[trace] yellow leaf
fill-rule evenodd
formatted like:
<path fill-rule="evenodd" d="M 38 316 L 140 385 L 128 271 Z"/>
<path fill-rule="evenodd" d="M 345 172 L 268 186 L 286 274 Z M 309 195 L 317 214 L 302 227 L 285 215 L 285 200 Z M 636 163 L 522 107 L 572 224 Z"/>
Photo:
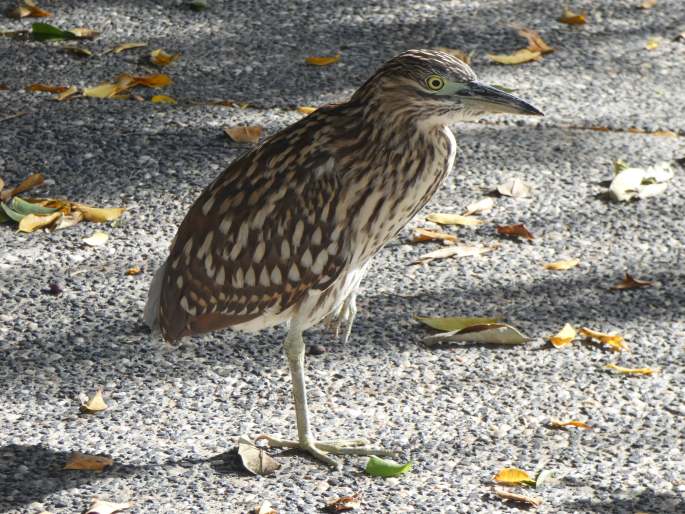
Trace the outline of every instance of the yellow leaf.
<path fill-rule="evenodd" d="M 137 266 L 134 266 L 126 270 L 125 274 L 128 276 L 134 276 L 139 274 L 142 272 L 141 268 Z"/>
<path fill-rule="evenodd" d="M 660 45 L 660 41 L 659 39 L 654 37 L 650 37 L 647 41 L 644 47 L 648 50 L 653 50 L 657 49 Z"/>
<path fill-rule="evenodd" d="M 537 51 L 532 51 L 526 48 L 527 49 L 521 49 L 511 54 L 486 54 L 491 61 L 501 64 L 513 65 L 520 64 L 532 61 L 537 61 L 541 60 L 541 52 Z"/>
<path fill-rule="evenodd" d="M 567 8 L 565 8 L 561 16 L 558 20 L 559 22 L 570 25 L 584 25 L 586 22 L 586 18 L 584 13 L 577 14 Z"/>
<path fill-rule="evenodd" d="M 443 47 L 437 47 L 436 50 L 446 53 L 460 60 L 466 64 L 470 64 L 472 59 L 473 52 L 467 54 L 467 53 L 461 50 Z"/>
<path fill-rule="evenodd" d="M 672 138 L 678 137 L 678 134 L 670 130 L 657 130 L 653 132 L 645 132 L 648 134 L 659 137 L 674 137 Z"/>
<path fill-rule="evenodd" d="M 563 327 L 555 336 L 550 337 L 550 342 L 553 346 L 557 348 L 565 346 L 570 344 L 575 338 L 577 334 L 575 329 L 571 325 L 567 323 Z"/>
<path fill-rule="evenodd" d="M 67 99 L 78 92 L 78 91 L 77 87 L 73 86 L 71 86 L 66 90 L 58 95 L 56 98 L 59 101 L 63 101 Z"/>
<path fill-rule="evenodd" d="M 96 231 L 89 237 L 83 239 L 83 242 L 89 246 L 100 246 L 104 245 L 107 241 L 109 237 L 106 233 L 100 231 Z"/>
<path fill-rule="evenodd" d="M 592 427 L 583 422 L 575 420 L 568 421 L 552 420 L 549 423 L 550 428 L 562 428 L 570 426 L 573 427 L 587 430 L 592 428 Z"/>
<path fill-rule="evenodd" d="M 225 127 L 224 132 L 234 141 L 240 143 L 246 142 L 249 143 L 258 143 L 263 128 L 259 126 L 238 126 L 236 127 Z"/>
<path fill-rule="evenodd" d="M 517 33 L 528 40 L 528 45 L 527 49 L 533 52 L 539 52 L 543 54 L 549 53 L 555 50 L 547 44 L 537 32 L 527 28 L 520 29 Z"/>
<path fill-rule="evenodd" d="M 80 453 L 73 453 L 65 465 L 63 469 L 70 470 L 80 470 L 102 472 L 107 467 L 113 465 L 113 460 L 108 457 L 92 455 Z"/>
<path fill-rule="evenodd" d="M 88 97 L 101 98 L 110 98 L 116 95 L 120 92 L 120 88 L 115 84 L 106 82 L 97 86 L 85 88 L 83 90 L 83 95 Z"/>
<path fill-rule="evenodd" d="M 150 61 L 154 64 L 160 66 L 165 66 L 173 62 L 179 58 L 181 54 L 169 54 L 160 48 L 155 50 L 150 53 Z"/>
<path fill-rule="evenodd" d="M 497 496 L 505 500 L 510 500 L 516 502 L 525 504 L 533 507 L 537 507 L 543 503 L 543 501 L 541 498 L 512 492 L 505 489 L 499 487 L 495 487 L 494 491 Z"/>
<path fill-rule="evenodd" d="M 518 468 L 504 468 L 497 473 L 493 478 L 494 481 L 501 484 L 512 485 L 534 485 L 535 483 L 534 479 L 525 471 Z"/>
<path fill-rule="evenodd" d="M 177 101 L 173 98 L 169 96 L 165 95 L 153 95 L 150 102 L 158 104 L 160 103 L 173 105 L 177 104 Z"/>
<path fill-rule="evenodd" d="M 412 237 L 411 242 L 415 243 L 419 242 L 434 241 L 439 240 L 447 242 L 456 242 L 457 238 L 455 235 L 442 232 L 435 231 L 429 230 L 422 228 L 416 228 Z"/>
<path fill-rule="evenodd" d="M 25 87 L 25 90 L 31 92 L 41 92 L 58 93 L 62 93 L 69 89 L 67 86 L 53 86 L 45 84 L 39 83 L 35 83 Z"/>
<path fill-rule="evenodd" d="M 92 29 L 86 28 L 75 28 L 68 31 L 70 32 L 80 39 L 94 39 L 100 33 Z"/>
<path fill-rule="evenodd" d="M 73 203 L 71 208 L 82 212 L 85 220 L 93 222 L 100 223 L 116 220 L 121 217 L 126 208 L 116 208 L 112 207 L 106 208 L 99 208 L 90 206 L 85 204 Z"/>
<path fill-rule="evenodd" d="M 62 216 L 62 213 L 58 211 L 51 214 L 45 215 L 28 214 L 22 218 L 19 224 L 18 231 L 23 232 L 30 233 L 40 229 L 49 227 Z"/>
<path fill-rule="evenodd" d="M 650 368 L 628 368 L 622 367 L 612 363 L 605 365 L 606 368 L 611 369 L 621 374 L 647 375 L 651 375 L 657 372 L 657 370 Z"/>
<path fill-rule="evenodd" d="M 120 44 L 112 49 L 111 52 L 116 53 L 120 53 L 126 50 L 144 47 L 147 46 L 147 43 L 137 42 L 129 42 Z"/>
<path fill-rule="evenodd" d="M 622 336 L 615 334 L 608 334 L 596 331 L 582 326 L 578 331 L 579 334 L 588 338 L 610 346 L 615 351 L 620 351 L 627 350 Z"/>
<path fill-rule="evenodd" d="M 335 56 L 311 56 L 305 58 L 305 62 L 312 65 L 323 66 L 333 64 L 337 62 L 341 59 L 341 55 L 338 51 Z"/>
<path fill-rule="evenodd" d="M 131 78 L 133 79 L 134 85 L 139 85 L 152 88 L 159 88 L 167 86 L 171 84 L 172 82 L 171 78 L 165 74 L 152 74 L 154 75 L 142 76 L 132 76 Z"/>
<path fill-rule="evenodd" d="M 570 269 L 575 267 L 581 262 L 577 259 L 571 259 L 567 260 L 563 260 L 557 261 L 550 263 L 545 264 L 544 268 L 548 270 L 562 271 Z"/>
<path fill-rule="evenodd" d="M 304 106 L 300 106 L 296 109 L 301 113 L 308 115 L 312 113 L 318 109 L 316 107 Z"/>
<path fill-rule="evenodd" d="M 630 275 L 631 274 L 626 273 L 624 279 L 620 282 L 612 286 L 611 289 L 616 289 L 620 290 L 627 289 L 634 289 L 639 288 L 650 287 L 654 285 L 654 282 L 652 281 L 637 279 Z"/>
<path fill-rule="evenodd" d="M 474 216 L 467 216 L 455 214 L 441 213 L 431 213 L 426 218 L 426 220 L 443 225 L 458 225 L 474 227 L 485 223 L 484 221 Z"/>
<path fill-rule="evenodd" d="M 98 389 L 87 401 L 81 404 L 81 411 L 89 413 L 94 413 L 102 411 L 107 409 L 107 405 L 104 401 L 102 394 L 102 390 Z"/>

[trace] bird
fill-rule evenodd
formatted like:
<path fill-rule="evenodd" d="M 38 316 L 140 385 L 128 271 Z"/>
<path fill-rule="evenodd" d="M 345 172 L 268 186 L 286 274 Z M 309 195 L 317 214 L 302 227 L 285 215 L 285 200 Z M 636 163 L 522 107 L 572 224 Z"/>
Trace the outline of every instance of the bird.
<path fill-rule="evenodd" d="M 440 50 L 420 49 L 406 51 L 385 62 L 346 102 L 323 106 L 268 138 L 232 162 L 196 199 L 180 225 L 167 257 L 152 279 L 144 314 L 145 323 L 167 341 L 223 329 L 254 332 L 283 323 L 288 328 L 283 345 L 291 375 L 297 438 L 290 440 L 262 433 L 258 438 L 275 448 L 295 448 L 307 452 L 320 462 L 339 469 L 342 463 L 331 455 L 360 455 L 395 456 L 397 452 L 371 446 L 366 438 L 326 441 L 315 438 L 307 402 L 304 367 L 305 345 L 302 332 L 325 320 L 342 329 L 344 342 L 348 339 L 355 315 L 357 292 L 372 259 L 432 197 L 453 166 L 458 145 L 449 126 L 492 113 L 542 115 L 541 111 L 516 96 L 477 80 L 476 74 L 466 63 Z"/>

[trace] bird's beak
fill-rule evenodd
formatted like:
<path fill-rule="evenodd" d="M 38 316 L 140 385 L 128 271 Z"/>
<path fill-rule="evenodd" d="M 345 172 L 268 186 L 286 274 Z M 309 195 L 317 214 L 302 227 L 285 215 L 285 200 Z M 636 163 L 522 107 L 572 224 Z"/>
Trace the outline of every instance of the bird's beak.
<path fill-rule="evenodd" d="M 541 111 L 519 98 L 494 87 L 475 81 L 466 84 L 466 87 L 462 89 L 458 92 L 460 99 L 467 107 L 487 113 L 504 113 L 528 115 L 544 115 Z"/>

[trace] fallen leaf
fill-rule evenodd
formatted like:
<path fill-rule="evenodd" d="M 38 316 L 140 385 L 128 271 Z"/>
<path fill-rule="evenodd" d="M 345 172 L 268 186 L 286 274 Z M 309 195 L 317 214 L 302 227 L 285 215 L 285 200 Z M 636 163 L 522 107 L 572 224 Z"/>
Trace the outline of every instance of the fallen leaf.
<path fill-rule="evenodd" d="M 52 13 L 39 7 L 31 0 L 24 0 L 16 7 L 8 10 L 6 14 L 9 18 L 20 19 L 26 17 L 47 17 L 52 16 Z"/>
<path fill-rule="evenodd" d="M 266 501 L 261 502 L 252 512 L 254 513 L 252 514 L 278 514 L 278 512 L 274 509 L 272 507 L 270 502 L 265 500 Z"/>
<path fill-rule="evenodd" d="M 667 184 L 674 176 L 672 163 L 668 161 L 664 161 L 653 166 L 643 168 L 637 167 L 629 167 L 624 169 L 615 175 L 609 187 L 609 197 L 615 201 L 627 201 L 635 198 L 640 199 L 658 195 L 664 192 L 667 188 Z"/>
<path fill-rule="evenodd" d="M 101 231 L 96 231 L 89 237 L 83 239 L 83 242 L 89 246 L 95 247 L 104 245 L 109 238 L 108 234 Z"/>
<path fill-rule="evenodd" d="M 658 137 L 668 137 L 675 138 L 679 136 L 676 132 L 669 130 L 655 130 L 657 131 L 649 132 L 644 132 L 647 134 Z"/>
<path fill-rule="evenodd" d="M 15 211 L 3 202 L 0 204 L 0 208 L 4 212 L 4 216 L 18 223 L 22 220 L 25 214 L 21 214 Z"/>
<path fill-rule="evenodd" d="M 455 235 L 442 232 L 434 231 L 422 228 L 416 228 L 414 231 L 413 236 L 411 240 L 412 243 L 432 241 L 442 241 L 454 243 L 457 241 L 457 237 Z"/>
<path fill-rule="evenodd" d="M 168 104 L 173 105 L 177 104 L 177 101 L 173 98 L 169 96 L 165 95 L 155 95 L 151 97 L 151 102 L 157 104 Z"/>
<path fill-rule="evenodd" d="M 139 274 L 143 272 L 142 271 L 141 268 L 137 266 L 133 266 L 133 267 L 128 268 L 125 273 L 128 276 L 134 276 Z"/>
<path fill-rule="evenodd" d="M 9 191 L 2 191 L 0 194 L 0 200 L 5 201 L 15 196 L 28 191 L 37 187 L 43 184 L 45 179 L 43 174 L 39 173 L 35 173 L 30 175 L 26 178 L 20 182 L 21 183 Z"/>
<path fill-rule="evenodd" d="M 490 197 L 486 197 L 478 201 L 468 204 L 465 212 L 464 216 L 474 215 L 478 215 L 483 214 L 489 212 L 493 208 L 495 203 L 494 199 Z"/>
<path fill-rule="evenodd" d="M 19 223 L 18 230 L 21 232 L 30 233 L 45 228 L 49 227 L 62 217 L 62 212 L 55 212 L 47 215 L 26 214 Z"/>
<path fill-rule="evenodd" d="M 142 86 L 152 88 L 161 88 L 170 85 L 172 82 L 171 78 L 165 74 L 155 74 L 143 76 L 134 76 L 123 73 L 117 79 L 117 83 L 123 86 L 126 86 L 125 89 L 136 86 Z"/>
<path fill-rule="evenodd" d="M 538 52 L 542 54 L 552 53 L 554 49 L 548 45 L 536 31 L 526 28 L 522 28 L 518 30 L 518 34 L 528 40 L 528 45 L 527 49 L 533 52 Z"/>
<path fill-rule="evenodd" d="M 89 205 L 78 203 L 72 203 L 72 209 L 82 212 L 85 220 L 98 223 L 102 223 L 115 220 L 121 217 L 126 208 L 114 208 L 116 207 L 101 208 L 93 207 Z"/>
<path fill-rule="evenodd" d="M 79 211 L 74 211 L 67 214 L 62 213 L 62 217 L 58 220 L 54 227 L 54 230 L 59 230 L 67 228 L 75 225 L 83 221 L 83 214 Z"/>
<path fill-rule="evenodd" d="M 86 48 L 75 46 L 66 46 L 62 48 L 64 52 L 67 52 L 79 57 L 93 57 L 93 52 Z"/>
<path fill-rule="evenodd" d="M 94 498 L 92 503 L 89 509 L 85 514 L 111 514 L 130 508 L 133 504 L 132 502 L 120 503 L 115 503 L 102 500 Z"/>
<path fill-rule="evenodd" d="M 497 233 L 508 236 L 513 237 L 517 237 L 528 240 L 533 240 L 534 237 L 523 224 L 515 224 L 513 225 L 497 226 L 496 229 Z"/>
<path fill-rule="evenodd" d="M 609 363 L 604 367 L 615 371 L 620 374 L 643 375 L 651 375 L 657 372 L 658 370 L 651 368 L 627 368 L 619 366 L 613 363 Z"/>
<path fill-rule="evenodd" d="M 573 427 L 586 430 L 593 428 L 590 426 L 583 422 L 575 420 L 566 421 L 554 420 L 550 420 L 549 427 L 556 429 L 568 427 Z"/>
<path fill-rule="evenodd" d="M 470 64 L 473 56 L 473 52 L 467 53 L 461 50 L 443 47 L 437 47 L 436 50 L 437 50 L 450 55 L 458 59 L 466 64 Z"/>
<path fill-rule="evenodd" d="M 529 505 L 535 508 L 541 505 L 543 502 L 542 498 L 516 493 L 514 493 L 499 487 L 495 487 L 494 491 L 497 496 L 505 500 L 509 500 Z"/>
<path fill-rule="evenodd" d="M 490 317 L 427 317 L 415 316 L 416 320 L 434 329 L 442 331 L 458 331 L 471 326 L 475 325 L 490 324 L 498 322 L 500 318 Z"/>
<path fill-rule="evenodd" d="M 326 503 L 326 510 L 333 512 L 340 512 L 353 510 L 361 507 L 361 500 L 360 495 L 358 493 L 351 495 L 337 498 Z"/>
<path fill-rule="evenodd" d="M 620 351 L 627 350 L 622 336 L 615 334 L 608 334 L 596 331 L 582 326 L 578 331 L 579 335 L 583 336 L 609 346 L 615 351 Z"/>
<path fill-rule="evenodd" d="M 462 329 L 438 334 L 424 338 L 423 342 L 428 345 L 433 345 L 448 342 L 470 342 L 492 344 L 504 344 L 508 345 L 523 344 L 530 339 L 515 328 L 507 324 L 501 323 L 486 323 L 482 324 L 472 325 Z"/>
<path fill-rule="evenodd" d="M 299 112 L 303 114 L 308 115 L 312 113 L 318 109 L 316 107 L 304 106 L 300 106 L 296 108 Z"/>
<path fill-rule="evenodd" d="M 83 89 L 83 95 L 88 97 L 101 98 L 110 98 L 116 95 L 120 92 L 120 88 L 115 84 L 106 82 L 101 84 L 97 86 L 89 87 Z"/>
<path fill-rule="evenodd" d="M 493 478 L 494 481 L 500 484 L 507 485 L 535 485 L 535 480 L 525 471 L 518 468 L 502 468 Z"/>
<path fill-rule="evenodd" d="M 104 401 L 102 394 L 102 390 L 98 389 L 91 397 L 81 404 L 80 409 L 82 412 L 89 413 L 95 413 L 100 412 L 106 410 L 108 406 Z"/>
<path fill-rule="evenodd" d="M 76 86 L 71 86 L 66 90 L 58 95 L 56 98 L 57 101 L 64 101 L 78 92 L 78 90 Z"/>
<path fill-rule="evenodd" d="M 530 196 L 532 188 L 529 184 L 517 178 L 513 178 L 497 186 L 497 191 L 500 195 L 507 196 L 514 198 L 522 198 Z"/>
<path fill-rule="evenodd" d="M 59 93 L 63 93 L 70 88 L 67 86 L 53 86 L 45 84 L 39 83 L 35 83 L 25 87 L 25 90 L 29 92 L 40 92 Z"/>
<path fill-rule="evenodd" d="M 370 476 L 391 477 L 399 476 L 411 470 L 413 463 L 410 461 L 404 464 L 398 463 L 389 459 L 384 459 L 371 455 L 364 471 Z"/>
<path fill-rule="evenodd" d="M 518 50 L 511 54 L 487 54 L 487 57 L 492 61 L 500 64 L 513 65 L 520 64 L 532 61 L 537 61 L 541 60 L 541 52 L 537 51 L 532 51 L 526 48 Z"/>
<path fill-rule="evenodd" d="M 238 126 L 236 127 L 225 127 L 224 130 L 227 136 L 235 142 L 242 143 L 252 143 L 254 144 L 258 142 L 262 131 L 262 126 Z"/>
<path fill-rule="evenodd" d="M 652 281 L 637 279 L 625 272 L 625 278 L 620 282 L 615 284 L 610 288 L 617 290 L 632 289 L 650 287 L 654 285 L 654 282 Z"/>
<path fill-rule="evenodd" d="M 208 6 L 207 7 L 207 2 L 204 0 L 193 0 L 188 3 L 189 8 L 193 11 L 198 12 L 200 12 L 206 10 Z"/>
<path fill-rule="evenodd" d="M 150 61 L 154 64 L 158 66 L 166 66 L 180 58 L 180 53 L 173 54 L 169 54 L 160 48 L 153 51 L 149 54 Z"/>
<path fill-rule="evenodd" d="M 491 251 L 495 248 L 493 246 L 487 247 L 463 245 L 455 245 L 436 250 L 423 255 L 410 264 L 427 264 L 433 260 L 454 257 L 463 257 L 480 255 Z"/>
<path fill-rule="evenodd" d="M 559 348 L 570 344 L 575 339 L 577 335 L 576 331 L 570 324 L 566 323 L 560 331 L 554 336 L 550 337 L 549 341 L 554 347 Z"/>
<path fill-rule="evenodd" d="M 544 264 L 544 268 L 548 270 L 562 271 L 570 269 L 576 267 L 580 263 L 579 259 L 570 259 L 566 260 L 562 260 Z"/>
<path fill-rule="evenodd" d="M 586 17 L 584 13 L 575 13 L 567 8 L 565 8 L 560 18 L 557 18 L 559 22 L 569 25 L 584 25 L 586 22 Z"/>
<path fill-rule="evenodd" d="M 653 8 L 657 3 L 657 0 L 645 0 L 640 4 L 639 8 L 645 10 Z"/>
<path fill-rule="evenodd" d="M 431 213 L 426 218 L 426 220 L 443 225 L 457 225 L 475 227 L 484 224 L 484 221 L 474 216 L 467 216 L 455 214 L 439 213 Z"/>
<path fill-rule="evenodd" d="M 660 39 L 655 37 L 650 37 L 645 44 L 645 48 L 648 50 L 653 50 L 657 49 L 660 45 Z"/>
<path fill-rule="evenodd" d="M 147 46 L 147 43 L 139 42 L 126 42 L 121 44 L 120 44 L 115 47 L 108 52 L 111 52 L 117 54 L 127 50 L 145 47 Z"/>
<path fill-rule="evenodd" d="M 258 475 L 268 475 L 272 474 L 280 468 L 281 464 L 273 458 L 263 449 L 258 447 L 246 436 L 240 436 L 238 442 L 238 453 L 245 468 L 252 473 Z"/>
<path fill-rule="evenodd" d="M 323 66 L 333 64 L 338 62 L 341 58 L 341 54 L 339 52 L 334 56 L 310 56 L 305 58 L 305 62 L 312 65 Z"/>
<path fill-rule="evenodd" d="M 101 472 L 107 467 L 113 465 L 113 460 L 109 457 L 100 456 L 85 454 L 76 452 L 71 454 L 70 458 L 63 468 L 66 470 L 79 470 Z"/>
<path fill-rule="evenodd" d="M 68 31 L 73 34 L 78 39 L 89 39 L 91 40 L 97 37 L 101 33 L 90 28 L 77 27 L 79 28 L 73 28 Z"/>
<path fill-rule="evenodd" d="M 12 209 L 20 214 L 25 215 L 33 214 L 41 216 L 51 214 L 57 211 L 57 208 L 43 206 L 39 203 L 35 203 L 27 201 L 18 196 L 14 196 L 9 204 Z"/>

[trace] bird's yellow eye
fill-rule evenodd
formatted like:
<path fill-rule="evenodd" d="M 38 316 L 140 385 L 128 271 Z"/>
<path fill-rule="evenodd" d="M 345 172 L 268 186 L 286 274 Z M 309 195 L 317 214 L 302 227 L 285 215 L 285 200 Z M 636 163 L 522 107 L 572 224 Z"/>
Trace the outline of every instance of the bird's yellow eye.
<path fill-rule="evenodd" d="M 441 90 L 445 86 L 445 82 L 443 78 L 437 75 L 430 75 L 426 80 L 426 84 L 428 88 L 434 91 Z"/>

